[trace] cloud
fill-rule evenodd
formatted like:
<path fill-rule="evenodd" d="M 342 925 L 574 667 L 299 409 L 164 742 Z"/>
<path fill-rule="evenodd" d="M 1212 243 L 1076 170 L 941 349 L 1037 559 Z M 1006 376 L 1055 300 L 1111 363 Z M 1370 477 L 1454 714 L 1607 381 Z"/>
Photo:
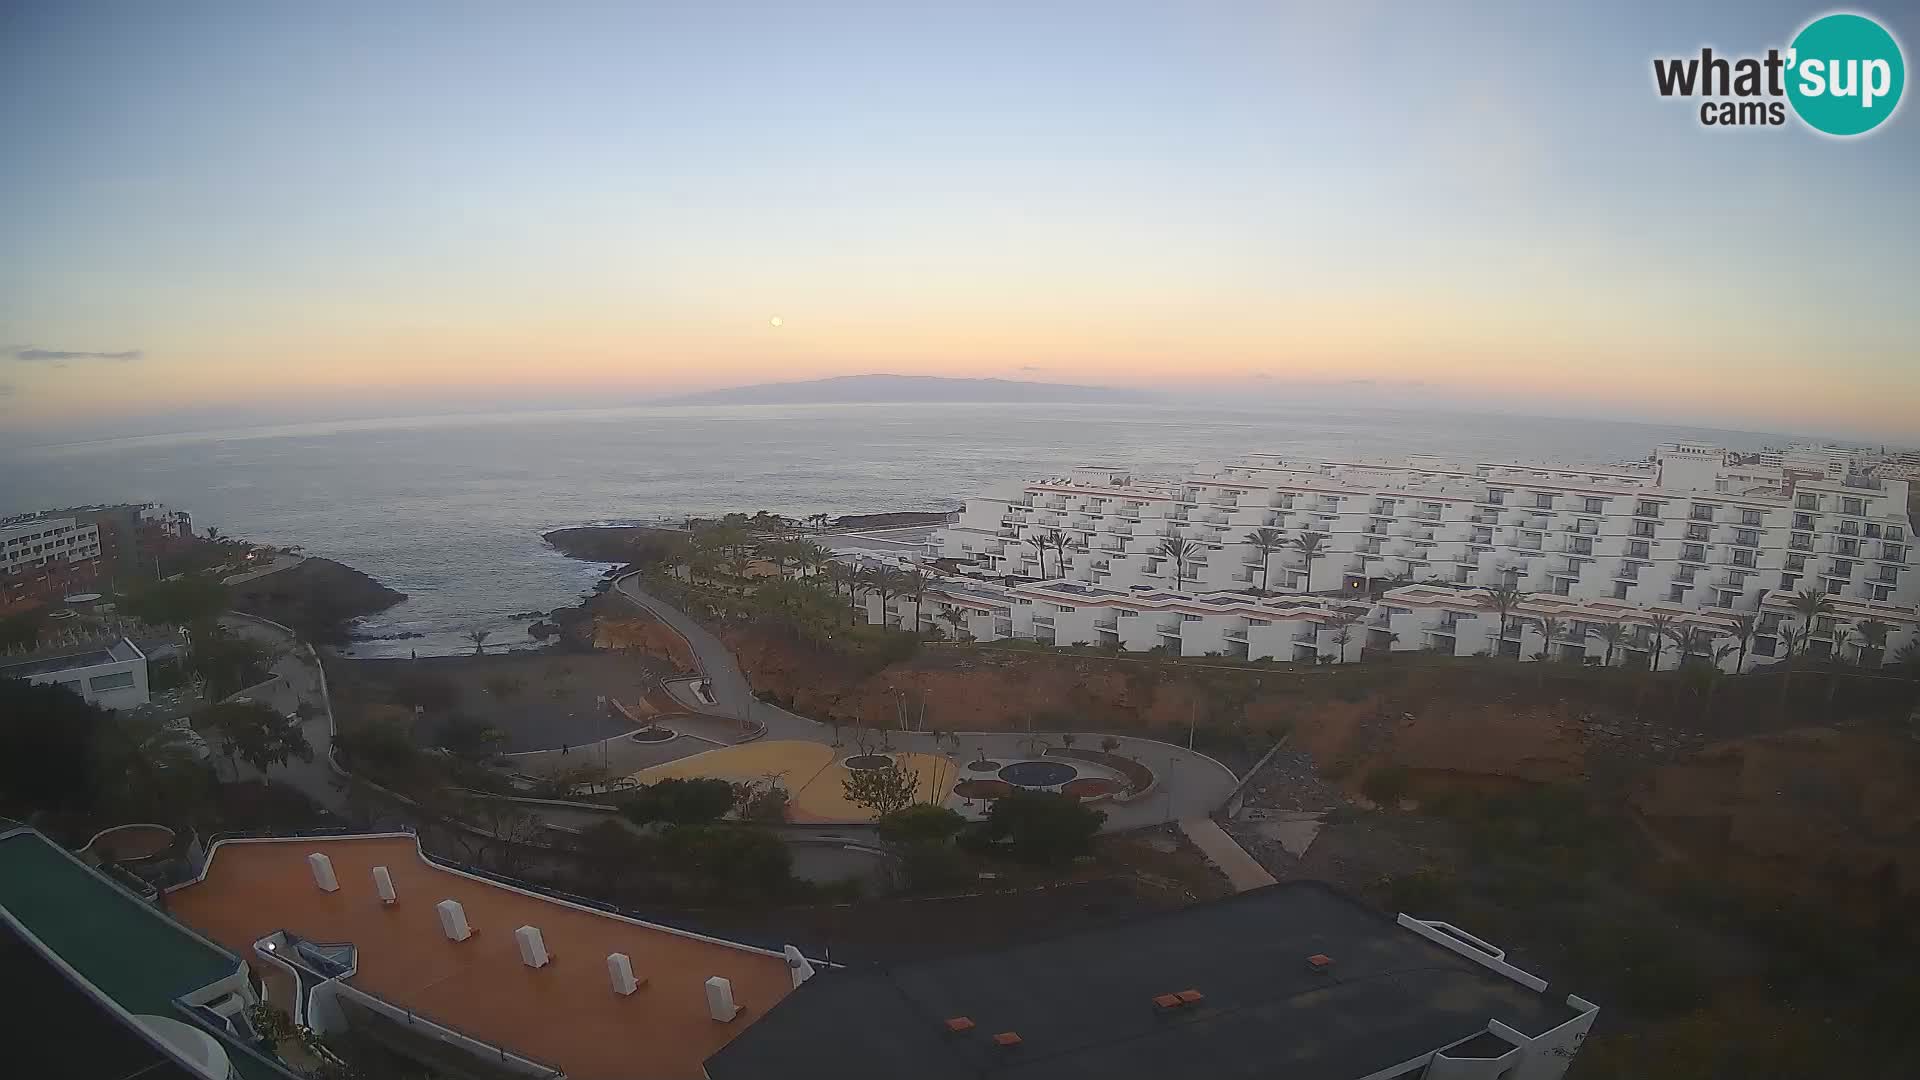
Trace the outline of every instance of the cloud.
<path fill-rule="evenodd" d="M 126 362 L 140 360 L 143 355 L 143 350 L 131 350 L 116 352 L 52 350 L 35 348 L 15 348 L 10 350 L 13 358 L 22 362 L 44 362 L 59 364 L 74 361 L 99 361 Z"/>
<path fill-rule="evenodd" d="M 1024 364 L 1019 366 L 1015 369 L 1022 372 L 1038 372 L 1046 369 L 1041 365 L 1031 364 Z"/>

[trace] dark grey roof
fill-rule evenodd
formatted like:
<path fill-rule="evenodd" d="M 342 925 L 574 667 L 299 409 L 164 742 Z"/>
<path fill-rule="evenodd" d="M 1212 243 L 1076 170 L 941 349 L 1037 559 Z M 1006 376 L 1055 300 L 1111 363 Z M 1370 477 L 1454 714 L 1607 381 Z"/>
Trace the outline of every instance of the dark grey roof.
<path fill-rule="evenodd" d="M 1474 1036 L 1495 1018 L 1535 1035 L 1576 1015 L 1562 1000 L 1531 991 L 1419 936 L 1327 886 L 1298 882 L 1037 943 L 880 969 L 824 970 L 706 1062 L 711 1080 L 824 1077 L 840 1080 L 1003 1078 L 1010 1080 L 1161 1080 L 1184 1076 L 1352 1080 Z M 1191 988 L 1205 996 L 1199 1005 L 1161 1011 L 1152 998 Z M 1319 952 L 1334 958 L 1331 973 L 1313 974 L 1305 959 Z M 944 1021 L 963 1015 L 976 1025 L 966 1034 L 950 1034 Z M 1001 1049 L 991 1036 L 1017 1031 L 1021 1045 Z"/>

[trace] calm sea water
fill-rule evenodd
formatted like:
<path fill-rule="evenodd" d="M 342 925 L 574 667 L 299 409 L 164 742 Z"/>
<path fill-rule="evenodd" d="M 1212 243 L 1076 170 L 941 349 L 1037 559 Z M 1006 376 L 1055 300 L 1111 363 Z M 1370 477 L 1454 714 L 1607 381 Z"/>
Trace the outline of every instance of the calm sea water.
<path fill-rule="evenodd" d="M 566 559 L 544 545 L 542 531 L 574 524 L 762 509 L 793 515 L 953 508 L 966 494 L 991 481 L 1099 460 L 1158 474 L 1244 452 L 1370 457 L 1426 452 L 1452 457 L 1599 463 L 1642 457 L 1665 438 L 1696 438 L 1753 448 L 1782 436 L 1611 422 L 1389 411 L 1235 410 L 1106 405 L 886 405 L 649 408 L 347 421 L 108 440 L 15 450 L 0 475 L 0 514 L 97 502 L 160 501 L 191 512 L 198 526 L 339 559 L 411 596 L 360 628 L 368 634 L 421 633 L 419 640 L 365 642 L 358 656 L 460 651 L 460 634 L 473 627 L 497 626 L 496 639 L 521 640 L 508 614 L 568 604 L 590 586 L 602 567 Z"/>

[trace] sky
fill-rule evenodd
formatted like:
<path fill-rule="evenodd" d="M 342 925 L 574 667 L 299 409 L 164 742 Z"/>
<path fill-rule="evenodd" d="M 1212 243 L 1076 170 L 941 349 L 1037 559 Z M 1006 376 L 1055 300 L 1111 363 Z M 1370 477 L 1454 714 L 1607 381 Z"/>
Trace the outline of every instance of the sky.
<path fill-rule="evenodd" d="M 1653 90 L 1652 57 L 1781 48 L 1823 6 L 1755 0 L 1604 4 L 1347 2 L 916 4 L 42 3 L 0 3 L 0 428 L 94 430 L 221 413 L 277 417 L 612 402 L 714 386 L 881 371 L 1124 385 L 1239 402 L 1341 400 L 1644 419 L 1920 442 L 1920 213 L 1915 208 L 1920 122 L 1911 103 L 1869 137 L 1836 141 L 1799 126 L 1716 130 Z M 1920 8 L 1887 2 L 1853 9 L 1881 18 L 1915 57 Z"/>

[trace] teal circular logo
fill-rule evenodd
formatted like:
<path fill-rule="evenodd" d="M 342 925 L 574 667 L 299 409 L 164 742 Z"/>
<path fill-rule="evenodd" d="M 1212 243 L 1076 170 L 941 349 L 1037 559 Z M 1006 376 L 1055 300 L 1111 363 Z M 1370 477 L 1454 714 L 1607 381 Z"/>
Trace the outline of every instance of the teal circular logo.
<path fill-rule="evenodd" d="M 1868 17 L 1846 13 L 1823 16 L 1809 24 L 1794 38 L 1789 50 L 1787 95 L 1798 117 L 1817 130 L 1837 137 L 1864 134 L 1885 121 L 1897 108 L 1904 86 L 1904 59 L 1898 43 L 1887 30 Z"/>

